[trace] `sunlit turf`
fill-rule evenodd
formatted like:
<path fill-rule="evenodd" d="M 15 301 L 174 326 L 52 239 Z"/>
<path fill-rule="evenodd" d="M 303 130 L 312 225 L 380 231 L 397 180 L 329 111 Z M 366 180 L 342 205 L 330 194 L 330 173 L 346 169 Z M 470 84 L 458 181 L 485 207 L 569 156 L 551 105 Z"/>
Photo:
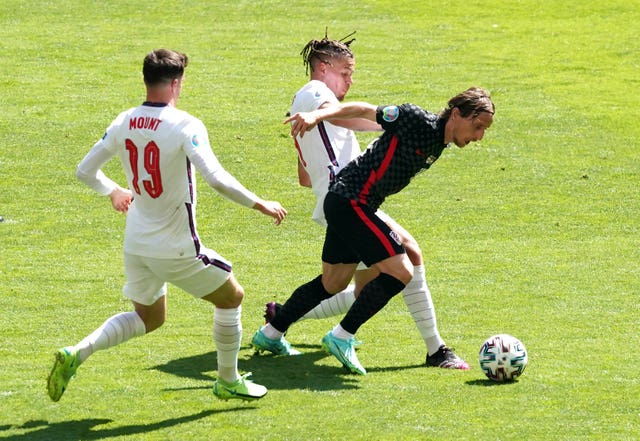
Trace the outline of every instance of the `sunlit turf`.
<path fill-rule="evenodd" d="M 196 440 L 481 439 L 600 440 L 640 438 L 640 404 L 637 356 L 639 230 L 638 83 L 637 3 L 620 1 L 370 2 L 166 2 L 9 1 L 0 5 L 1 73 L 0 164 L 0 300 L 0 368 L 0 438 L 15 440 Z M 264 302 L 286 299 L 294 288 L 319 274 L 322 230 L 311 222 L 312 194 L 297 185 L 294 148 L 282 121 L 295 91 L 307 80 L 299 53 L 309 39 L 322 37 L 327 26 L 331 37 L 341 37 L 356 29 L 356 75 L 349 99 L 382 104 L 413 102 L 437 112 L 451 96 L 475 83 L 491 90 L 497 109 L 495 122 L 480 145 L 446 150 L 440 161 L 382 207 L 416 236 L 423 249 L 442 336 L 473 366 L 470 372 L 454 372 L 422 367 L 426 350 L 399 296 L 360 330 L 359 358 L 370 374 L 361 377 L 346 374 L 335 359 L 322 353 L 320 339 L 340 318 L 295 324 L 287 338 L 305 354 L 295 359 L 253 355 L 248 340 L 261 323 Z M 114 313 L 131 309 L 120 293 L 123 282 L 121 248 L 124 218 L 73 177 L 76 165 L 119 111 L 142 102 L 141 60 L 149 50 L 164 46 L 186 51 L 191 59 L 180 107 L 201 118 L 209 128 L 215 152 L 227 169 L 257 194 L 283 203 L 291 215 L 276 229 L 267 218 L 226 201 L 199 183 L 199 229 L 204 242 L 234 262 L 234 271 L 247 292 L 243 308 L 244 339 L 239 367 L 271 390 L 263 400 L 249 404 L 217 401 L 210 392 L 216 369 L 211 308 L 170 287 L 168 323 L 157 332 L 93 356 L 80 370 L 59 404 L 46 396 L 45 381 L 56 348 L 76 342 Z M 477 364 L 477 352 L 486 337 L 503 331 L 519 337 L 529 350 L 529 365 L 519 382 L 499 386 L 485 379 Z M 105 171 L 123 183 L 116 160 Z M 358 134 L 363 146 L 373 135 Z"/>

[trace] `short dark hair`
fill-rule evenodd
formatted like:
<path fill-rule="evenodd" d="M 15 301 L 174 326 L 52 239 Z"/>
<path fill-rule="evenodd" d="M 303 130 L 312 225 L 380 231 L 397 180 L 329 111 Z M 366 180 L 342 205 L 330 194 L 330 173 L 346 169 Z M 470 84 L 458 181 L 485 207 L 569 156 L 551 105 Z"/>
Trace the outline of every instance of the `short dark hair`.
<path fill-rule="evenodd" d="M 188 58 L 186 54 L 168 49 L 158 49 L 149 53 L 145 58 L 143 64 L 143 74 L 145 85 L 152 86 L 169 82 L 175 79 L 180 78 L 184 75 L 184 71 L 188 64 Z"/>
<path fill-rule="evenodd" d="M 490 93 L 486 90 L 479 87 L 474 86 L 448 100 L 448 106 L 440 112 L 440 117 L 443 119 L 448 119 L 453 108 L 458 108 L 462 117 L 465 118 L 469 116 L 477 117 L 481 113 L 486 112 L 493 115 L 495 112 L 495 106 L 491 99 Z"/>
<path fill-rule="evenodd" d="M 350 45 L 356 38 L 346 41 L 345 40 L 354 35 L 355 31 L 340 40 L 333 40 L 328 38 L 327 32 L 325 32 L 325 37 L 320 40 L 313 39 L 308 42 L 303 49 L 300 54 L 303 58 L 303 62 L 306 68 L 306 72 L 309 73 L 309 69 L 313 72 L 318 62 L 328 63 L 333 58 L 354 58 Z"/>

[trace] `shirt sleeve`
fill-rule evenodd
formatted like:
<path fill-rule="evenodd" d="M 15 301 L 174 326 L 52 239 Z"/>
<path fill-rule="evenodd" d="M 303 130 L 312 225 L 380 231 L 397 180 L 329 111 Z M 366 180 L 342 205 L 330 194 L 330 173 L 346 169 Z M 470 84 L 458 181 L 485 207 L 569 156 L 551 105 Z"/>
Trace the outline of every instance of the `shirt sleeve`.
<path fill-rule="evenodd" d="M 101 171 L 101 167 L 114 156 L 114 152 L 109 150 L 106 140 L 107 134 L 103 138 L 97 142 L 78 165 L 76 171 L 76 177 L 82 182 L 97 192 L 103 195 L 109 195 L 115 189 L 119 187 L 115 182 L 110 179 Z"/>
<path fill-rule="evenodd" d="M 256 195 L 244 187 L 239 181 L 223 168 L 219 161 L 213 152 L 210 145 L 206 129 L 203 124 L 199 123 L 193 125 L 189 132 L 188 140 L 185 149 L 188 158 L 209 185 L 220 194 L 232 201 L 249 208 L 253 207 L 259 199 Z"/>
<path fill-rule="evenodd" d="M 315 80 L 309 83 L 307 87 L 297 93 L 292 104 L 290 111 L 292 115 L 299 112 L 310 112 L 316 110 L 326 103 L 335 104 L 339 104 L 339 101 L 331 90 L 322 82 Z"/>
<path fill-rule="evenodd" d="M 398 126 L 398 122 L 401 118 L 403 109 L 403 106 L 389 105 L 384 106 L 378 106 L 376 113 L 376 120 L 382 127 L 386 131 L 394 131 L 397 126 Z"/>
<path fill-rule="evenodd" d="M 333 92 L 329 88 L 326 84 L 322 83 L 316 89 L 311 91 L 312 93 L 312 104 L 309 110 L 315 110 L 321 107 L 323 104 L 328 103 L 336 105 L 339 104 L 339 101 Z"/>

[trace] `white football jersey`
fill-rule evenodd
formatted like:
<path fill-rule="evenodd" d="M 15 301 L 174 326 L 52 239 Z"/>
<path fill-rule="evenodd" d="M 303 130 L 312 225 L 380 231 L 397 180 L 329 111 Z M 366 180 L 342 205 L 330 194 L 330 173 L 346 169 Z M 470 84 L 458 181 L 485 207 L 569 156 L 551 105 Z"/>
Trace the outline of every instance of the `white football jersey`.
<path fill-rule="evenodd" d="M 310 176 L 313 190 L 317 198 L 317 203 L 312 216 L 313 220 L 326 227 L 323 209 L 323 203 L 331 180 L 345 165 L 361 153 L 359 144 L 355 135 L 352 130 L 323 121 L 302 137 L 297 136 L 295 141 L 300 161 Z M 291 115 L 300 112 L 310 112 L 315 110 L 325 103 L 340 104 L 333 92 L 322 81 L 312 80 L 300 89 L 295 95 L 290 111 Z"/>
<path fill-rule="evenodd" d="M 213 174 L 222 167 L 211 149 L 206 128 L 200 120 L 174 107 L 147 103 L 121 113 L 108 128 L 105 134 L 78 166 L 78 170 L 96 170 L 114 154 L 119 157 L 134 199 L 127 213 L 124 246 L 124 251 L 131 254 L 161 258 L 171 258 L 198 254 L 201 247 L 196 228 L 196 186 L 194 162 L 198 165 L 198 170 L 204 175 Z M 97 184 L 91 186 L 102 193 L 108 192 L 108 188 L 101 190 Z"/>

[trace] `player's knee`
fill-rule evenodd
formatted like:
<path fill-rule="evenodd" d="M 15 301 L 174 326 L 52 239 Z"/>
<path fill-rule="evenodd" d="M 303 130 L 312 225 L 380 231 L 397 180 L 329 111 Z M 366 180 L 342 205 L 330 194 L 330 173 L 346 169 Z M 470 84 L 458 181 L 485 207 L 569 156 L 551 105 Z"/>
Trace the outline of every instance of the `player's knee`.
<path fill-rule="evenodd" d="M 411 262 L 415 266 L 423 264 L 423 260 L 422 253 L 421 249 L 418 243 L 412 238 L 405 238 L 403 241 L 403 245 L 406 251 L 407 256 Z"/>
<path fill-rule="evenodd" d="M 204 300 L 211 303 L 220 308 L 235 308 L 241 305 L 245 294 L 242 286 L 237 282 L 233 276 L 232 276 L 221 286 L 206 296 L 200 297 Z"/>
<path fill-rule="evenodd" d="M 413 277 L 413 270 L 406 267 L 403 267 L 397 271 L 393 276 L 400 281 L 405 285 L 406 285 L 410 282 Z"/>
<path fill-rule="evenodd" d="M 410 282 L 413 277 L 413 272 L 414 270 L 413 265 L 407 255 L 403 254 L 399 254 L 395 256 L 377 264 L 377 267 L 381 273 L 386 273 L 406 285 Z"/>
<path fill-rule="evenodd" d="M 134 302 L 133 303 L 135 312 L 140 318 L 144 324 L 146 333 L 149 333 L 157 329 L 163 325 L 166 319 L 166 314 L 165 297 L 160 297 L 153 305 L 146 305 Z"/>
<path fill-rule="evenodd" d="M 232 297 L 231 301 L 237 305 L 235 306 L 240 306 L 243 301 L 245 294 L 243 287 L 238 285 Z"/>
<path fill-rule="evenodd" d="M 334 278 L 328 278 L 322 277 L 322 283 L 324 288 L 328 293 L 333 295 L 346 289 L 350 281 L 351 280 L 346 280 L 346 281 Z"/>
<path fill-rule="evenodd" d="M 226 308 L 235 308 L 241 305 L 243 301 L 245 295 L 244 290 L 240 285 L 236 285 L 234 289 L 230 291 L 224 296 L 218 297 L 214 303 L 217 307 Z"/>
<path fill-rule="evenodd" d="M 153 315 L 142 317 L 141 318 L 145 326 L 146 334 L 156 330 L 162 326 L 165 322 L 166 318 L 166 313 L 161 315 Z"/>

